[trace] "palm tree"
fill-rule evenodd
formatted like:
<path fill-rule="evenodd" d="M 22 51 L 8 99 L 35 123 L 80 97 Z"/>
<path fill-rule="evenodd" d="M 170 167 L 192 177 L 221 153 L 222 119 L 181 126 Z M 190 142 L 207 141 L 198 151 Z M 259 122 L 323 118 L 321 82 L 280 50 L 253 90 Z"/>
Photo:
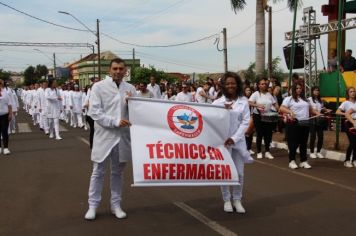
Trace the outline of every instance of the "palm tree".
<path fill-rule="evenodd" d="M 256 45 L 255 52 L 256 70 L 256 74 L 258 75 L 263 73 L 265 68 L 265 16 L 264 11 L 267 4 L 265 3 L 269 0 L 256 0 L 256 31 L 255 29 L 256 35 L 255 43 Z M 244 0 L 231 0 L 231 6 L 235 13 L 240 10 L 243 10 L 246 5 L 246 1 Z M 301 0 L 287 0 L 287 4 L 290 9 L 293 9 L 294 3 L 295 1 L 299 1 L 298 5 L 299 4 L 301 4 Z M 283 0 L 272 0 L 275 2 L 281 1 Z"/>

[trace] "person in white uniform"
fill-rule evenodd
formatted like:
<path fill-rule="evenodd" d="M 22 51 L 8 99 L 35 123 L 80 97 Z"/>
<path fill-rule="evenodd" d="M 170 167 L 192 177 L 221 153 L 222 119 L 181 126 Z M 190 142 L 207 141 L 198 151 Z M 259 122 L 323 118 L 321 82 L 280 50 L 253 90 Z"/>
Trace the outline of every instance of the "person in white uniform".
<path fill-rule="evenodd" d="M 62 105 L 62 100 L 63 100 L 59 91 L 57 88 L 57 84 L 56 80 L 52 79 L 53 80 L 49 80 L 48 88 L 45 91 L 45 96 L 47 100 L 46 115 L 48 119 L 49 125 L 49 138 L 52 138 L 55 137 L 57 141 L 62 139 L 59 134 L 59 121 Z"/>
<path fill-rule="evenodd" d="M 40 123 L 40 98 L 38 93 L 39 85 L 38 83 L 35 83 L 34 88 L 33 92 L 32 90 L 31 101 L 31 105 L 33 121 L 33 125 L 35 126 Z"/>
<path fill-rule="evenodd" d="M 4 151 L 3 149 L 3 154 L 7 155 L 11 153 L 8 147 L 9 140 L 8 129 L 9 122 L 12 118 L 12 104 L 10 100 L 10 97 L 4 88 L 4 82 L 1 78 L 0 81 L 0 133 L 1 131 L 0 140 L 0 154 L 1 152 L 1 141 L 2 139 Z"/>
<path fill-rule="evenodd" d="M 205 82 L 203 86 L 198 87 L 195 93 L 195 100 L 199 103 L 208 103 L 208 101 L 210 98 L 209 94 L 209 90 L 211 86 L 209 82 Z M 211 99 L 210 102 L 211 104 Z"/>
<path fill-rule="evenodd" d="M 83 126 L 82 113 L 83 113 L 82 108 L 83 110 L 82 103 L 82 99 L 83 95 L 81 91 L 80 92 L 79 87 L 76 83 L 76 85 L 74 85 L 74 90 L 71 92 L 70 97 L 70 105 L 73 116 L 73 128 L 76 128 L 77 126 L 80 128 L 84 127 Z"/>
<path fill-rule="evenodd" d="M 230 192 L 230 186 L 221 186 L 222 197 L 224 202 L 224 212 L 233 212 L 233 205 L 238 213 L 244 213 L 246 212 L 241 202 L 242 196 L 242 192 L 244 181 L 244 164 L 249 163 L 253 161 L 247 149 L 245 138 L 245 132 L 248 127 L 250 119 L 250 114 L 248 101 L 243 95 L 243 88 L 241 78 L 236 73 L 228 72 L 223 75 L 222 81 L 222 86 L 223 96 L 213 102 L 213 104 L 225 106 L 228 109 L 230 109 L 230 115 L 229 138 L 225 141 L 225 145 L 229 150 L 238 174 L 240 185 L 231 186 L 233 192 Z M 232 199 L 233 204 L 230 203 Z"/>
<path fill-rule="evenodd" d="M 354 140 L 355 136 L 350 132 L 349 128 L 352 127 L 352 121 L 351 123 L 349 118 L 348 120 L 349 121 L 345 123 L 346 133 L 347 136 L 349 141 L 349 145 L 346 152 L 346 157 L 344 161 L 344 166 L 348 168 L 356 167 L 356 150 L 354 147 Z M 341 115 L 346 117 L 347 112 L 351 110 L 356 110 L 356 91 L 354 87 L 349 87 L 346 92 L 346 101 L 343 102 L 339 107 L 336 112 L 337 115 Z M 354 112 L 352 115 L 352 119 L 356 119 L 356 115 Z"/>
<path fill-rule="evenodd" d="M 178 93 L 176 97 L 176 101 L 181 102 L 193 102 L 194 100 L 192 95 L 189 91 L 188 85 L 186 83 L 182 83 L 182 91 Z"/>
<path fill-rule="evenodd" d="M 108 162 L 111 162 L 111 211 L 119 219 L 126 217 L 126 213 L 121 208 L 123 172 L 127 161 L 131 159 L 131 145 L 129 128 L 127 98 L 135 93 L 135 87 L 123 80 L 127 70 L 125 63 L 122 59 L 117 58 L 110 61 L 109 71 L 109 75 L 103 80 L 94 84 L 91 90 L 88 113 L 95 122 L 94 142 L 91 154 L 91 159 L 93 163 L 93 171 L 90 180 L 88 203 L 89 203 L 89 209 L 85 215 L 85 219 L 93 221 L 96 217 L 96 210 L 100 204 L 105 172 Z"/>
<path fill-rule="evenodd" d="M 8 133 L 10 134 L 12 133 L 16 133 L 16 118 L 19 106 L 19 103 L 18 98 L 15 91 L 12 88 L 8 87 L 8 82 L 6 82 L 5 85 L 4 89 L 8 94 L 9 95 L 12 108 L 12 119 L 10 120 L 9 121 Z"/>
<path fill-rule="evenodd" d="M 162 97 L 160 86 L 157 83 L 156 85 L 156 80 L 154 76 L 150 76 L 150 83 L 147 87 L 148 90 L 152 92 L 154 100 L 155 99 L 161 99 Z"/>
<path fill-rule="evenodd" d="M 45 92 L 48 87 L 48 83 L 47 81 L 43 81 L 41 86 L 38 90 L 39 97 L 40 103 L 40 128 L 42 128 L 47 136 L 49 133 L 49 126 L 47 117 L 46 113 L 47 105 L 47 100 L 45 96 Z"/>

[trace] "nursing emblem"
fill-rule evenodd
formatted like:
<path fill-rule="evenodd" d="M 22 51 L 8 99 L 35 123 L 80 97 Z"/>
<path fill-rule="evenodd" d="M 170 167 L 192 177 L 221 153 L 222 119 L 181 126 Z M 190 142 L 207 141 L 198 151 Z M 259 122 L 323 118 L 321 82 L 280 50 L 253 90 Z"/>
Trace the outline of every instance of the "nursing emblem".
<path fill-rule="evenodd" d="M 184 105 L 175 105 L 168 110 L 167 117 L 168 124 L 171 130 L 178 135 L 187 138 L 194 138 L 200 135 L 202 131 L 203 125 L 202 115 L 198 111 L 191 107 Z"/>

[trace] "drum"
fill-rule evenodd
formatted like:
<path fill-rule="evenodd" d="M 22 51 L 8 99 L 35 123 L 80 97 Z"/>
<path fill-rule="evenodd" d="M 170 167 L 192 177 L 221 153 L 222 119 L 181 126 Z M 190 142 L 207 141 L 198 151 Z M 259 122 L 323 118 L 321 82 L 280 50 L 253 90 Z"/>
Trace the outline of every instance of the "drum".
<path fill-rule="evenodd" d="M 279 119 L 279 114 L 276 112 L 270 112 L 266 113 L 262 113 L 261 116 L 261 121 L 264 122 L 273 123 L 277 123 Z"/>

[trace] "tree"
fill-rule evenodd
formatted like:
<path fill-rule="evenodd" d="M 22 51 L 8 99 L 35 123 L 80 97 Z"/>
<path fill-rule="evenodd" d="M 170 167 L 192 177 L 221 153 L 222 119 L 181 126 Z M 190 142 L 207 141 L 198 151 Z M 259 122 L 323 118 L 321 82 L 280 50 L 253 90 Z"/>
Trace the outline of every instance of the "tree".
<path fill-rule="evenodd" d="M 277 57 L 272 60 L 272 78 L 274 78 L 281 82 L 282 81 L 284 80 L 284 74 L 283 70 L 280 66 L 281 58 L 279 57 Z M 268 71 L 266 68 L 262 73 L 258 74 L 256 73 L 255 66 L 255 62 L 251 63 L 250 64 L 246 71 L 246 75 L 245 76 L 247 81 L 254 83 L 256 80 L 258 76 L 258 75 L 263 76 L 267 78 L 268 72 Z"/>
<path fill-rule="evenodd" d="M 255 30 L 256 34 L 255 45 L 255 56 L 256 64 L 255 66 L 256 70 L 256 74 L 263 74 L 263 73 L 265 69 L 265 16 L 264 11 L 267 5 L 267 0 L 256 0 L 256 26 Z M 244 0 L 230 0 L 232 9 L 233 9 L 236 14 L 237 12 L 238 11 L 243 10 L 246 5 L 246 1 Z M 302 0 L 287 0 L 287 4 L 288 6 L 292 11 L 294 4 L 295 1 L 299 1 L 297 5 L 301 5 Z M 278 2 L 283 0 L 273 0 L 273 2 Z"/>
<path fill-rule="evenodd" d="M 48 68 L 44 65 L 37 65 L 35 71 L 37 77 L 40 78 L 43 76 L 47 76 L 48 72 Z"/>
<path fill-rule="evenodd" d="M 36 82 L 37 82 L 36 74 L 35 72 L 35 68 L 32 66 L 30 66 L 26 68 L 24 72 L 24 83 L 27 87 L 28 86 Z"/>
<path fill-rule="evenodd" d="M 10 79 L 10 73 L 5 71 L 2 70 L 4 69 L 0 69 L 0 79 L 4 80 L 5 81 Z"/>
<path fill-rule="evenodd" d="M 165 80 L 169 82 L 167 83 L 174 83 L 176 79 L 164 72 L 156 69 L 152 66 L 148 67 L 150 68 L 140 67 L 135 67 L 133 72 L 132 75 L 131 80 L 130 82 L 134 84 L 141 83 L 139 82 L 144 82 L 149 83 L 150 81 L 150 76 L 154 76 L 156 78 L 156 82 L 159 83 L 160 83 L 161 80 Z"/>

